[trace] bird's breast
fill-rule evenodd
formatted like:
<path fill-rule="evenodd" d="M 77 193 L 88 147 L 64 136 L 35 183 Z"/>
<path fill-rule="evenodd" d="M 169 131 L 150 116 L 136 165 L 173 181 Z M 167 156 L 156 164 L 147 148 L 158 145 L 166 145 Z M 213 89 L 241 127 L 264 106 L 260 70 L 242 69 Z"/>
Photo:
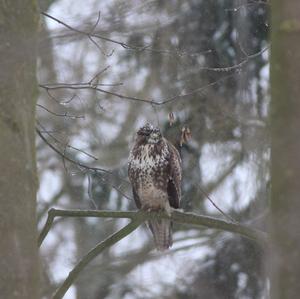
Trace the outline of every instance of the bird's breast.
<path fill-rule="evenodd" d="M 153 147 L 150 145 L 141 147 L 140 151 L 130 158 L 130 167 L 134 174 L 135 180 L 138 186 L 137 190 L 139 195 L 141 199 L 143 198 L 154 201 L 159 198 L 165 197 L 167 186 L 167 180 L 168 176 L 167 174 L 168 164 L 167 153 L 162 151 L 158 153 L 155 153 Z"/>

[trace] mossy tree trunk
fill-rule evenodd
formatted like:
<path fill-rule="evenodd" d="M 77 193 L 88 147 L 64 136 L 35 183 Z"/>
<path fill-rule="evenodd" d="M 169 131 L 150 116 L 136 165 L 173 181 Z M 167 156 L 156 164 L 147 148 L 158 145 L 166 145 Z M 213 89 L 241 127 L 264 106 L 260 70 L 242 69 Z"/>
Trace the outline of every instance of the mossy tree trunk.
<path fill-rule="evenodd" d="M 270 262 L 272 270 L 271 299 L 300 299 L 300 171 L 300 0 L 271 0 L 272 15 L 271 60 L 271 113 L 272 143 L 271 158 L 272 162 L 271 177 L 272 195 L 271 204 L 271 222 L 272 258 Z"/>
<path fill-rule="evenodd" d="M 35 299 L 39 298 L 37 234 L 35 217 L 37 180 L 36 175 L 35 146 L 35 106 L 37 94 L 36 73 L 36 38 L 38 27 L 38 21 L 39 17 L 36 0 L 0 0 L 0 143 L 0 234 L 1 238 L 0 245 L 1 258 L 0 263 L 0 297 L 10 299 Z"/>

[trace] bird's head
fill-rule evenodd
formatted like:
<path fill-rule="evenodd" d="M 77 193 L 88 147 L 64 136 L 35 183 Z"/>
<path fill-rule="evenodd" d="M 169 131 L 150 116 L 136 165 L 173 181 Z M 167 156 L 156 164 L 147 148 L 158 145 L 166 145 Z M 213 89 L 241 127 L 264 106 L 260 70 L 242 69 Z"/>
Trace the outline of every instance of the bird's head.
<path fill-rule="evenodd" d="M 148 123 L 146 124 L 138 130 L 137 135 L 138 141 L 142 144 L 158 144 L 162 139 L 162 135 L 159 128 L 158 127 L 154 127 L 152 124 Z"/>

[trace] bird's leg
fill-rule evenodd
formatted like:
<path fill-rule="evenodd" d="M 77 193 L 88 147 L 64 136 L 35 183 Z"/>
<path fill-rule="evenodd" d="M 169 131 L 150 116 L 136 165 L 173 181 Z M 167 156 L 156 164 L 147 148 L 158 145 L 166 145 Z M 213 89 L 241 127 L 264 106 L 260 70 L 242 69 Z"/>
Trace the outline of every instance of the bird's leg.
<path fill-rule="evenodd" d="M 164 210 L 167 214 L 170 218 L 171 217 L 172 209 L 172 208 L 169 203 L 170 202 L 166 202 Z"/>
<path fill-rule="evenodd" d="M 141 209 L 143 211 L 147 212 L 151 212 L 155 210 L 154 208 L 149 206 L 149 205 L 146 204 L 142 206 Z"/>
<path fill-rule="evenodd" d="M 171 218 L 172 210 L 173 210 L 169 203 L 167 201 L 164 206 L 158 206 L 160 205 L 154 206 L 150 206 L 147 204 L 143 205 L 141 208 L 141 210 L 148 213 L 154 212 L 158 215 L 157 216 L 159 219 L 162 218 L 163 215 L 167 214 L 169 218 L 170 216 Z"/>

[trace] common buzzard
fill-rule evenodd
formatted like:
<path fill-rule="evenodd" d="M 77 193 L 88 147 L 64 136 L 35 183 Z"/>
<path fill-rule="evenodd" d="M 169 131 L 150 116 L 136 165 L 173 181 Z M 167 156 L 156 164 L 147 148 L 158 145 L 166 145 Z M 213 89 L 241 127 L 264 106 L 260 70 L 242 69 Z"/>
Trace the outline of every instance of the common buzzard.
<path fill-rule="evenodd" d="M 170 213 L 170 207 L 177 209 L 179 206 L 181 195 L 181 178 L 182 172 L 180 155 L 176 148 L 167 140 L 163 137 L 159 129 L 150 124 L 146 124 L 137 131 L 134 145 L 130 153 L 129 160 L 129 165 L 128 172 L 130 181 L 132 185 L 133 195 L 137 208 L 145 210 L 158 211 L 162 210 Z M 151 219 L 148 223 L 150 229 L 153 235 L 155 245 L 158 250 L 164 250 L 169 248 L 172 244 L 172 222 L 168 219 Z"/>

